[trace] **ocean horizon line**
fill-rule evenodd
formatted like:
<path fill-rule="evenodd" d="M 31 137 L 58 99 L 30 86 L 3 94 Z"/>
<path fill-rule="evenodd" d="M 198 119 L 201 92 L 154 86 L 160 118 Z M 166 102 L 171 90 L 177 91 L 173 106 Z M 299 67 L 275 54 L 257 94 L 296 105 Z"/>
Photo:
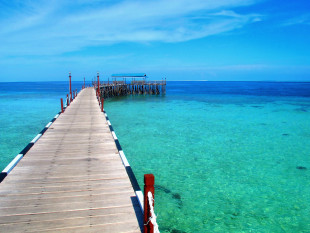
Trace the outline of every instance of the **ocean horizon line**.
<path fill-rule="evenodd" d="M 310 80 L 306 81 L 300 81 L 286 80 L 288 81 L 282 80 L 166 80 L 166 82 L 251 82 L 278 83 L 310 83 Z M 70 80 L 56 80 L 50 81 L 46 80 L 48 81 L 0 81 L 0 83 L 52 83 L 63 82 L 67 82 Z M 79 81 L 75 80 L 72 80 L 72 82 L 84 82 L 83 80 Z M 86 83 L 92 82 L 94 80 L 85 80 Z M 99 81 L 109 81 L 104 79 L 102 80 Z"/>

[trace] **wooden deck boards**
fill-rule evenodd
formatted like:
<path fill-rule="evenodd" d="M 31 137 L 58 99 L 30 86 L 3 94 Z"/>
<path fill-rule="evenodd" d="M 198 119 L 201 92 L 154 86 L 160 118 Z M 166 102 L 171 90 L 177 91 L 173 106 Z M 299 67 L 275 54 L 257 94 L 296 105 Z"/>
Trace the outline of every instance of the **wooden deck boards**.
<path fill-rule="evenodd" d="M 138 202 L 125 169 L 120 158 L 112 136 L 104 116 L 100 111 L 93 88 L 83 90 L 68 108 L 51 126 L 0 185 L 0 232 L 141 232 L 140 228 L 142 217 Z"/>

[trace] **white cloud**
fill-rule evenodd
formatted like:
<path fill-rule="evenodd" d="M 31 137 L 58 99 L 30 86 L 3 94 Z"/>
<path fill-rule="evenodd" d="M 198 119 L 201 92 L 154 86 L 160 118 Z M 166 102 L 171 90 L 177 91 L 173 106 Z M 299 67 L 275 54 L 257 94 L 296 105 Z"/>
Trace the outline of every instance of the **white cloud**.
<path fill-rule="evenodd" d="M 78 50 L 84 47 L 125 42 L 181 42 L 231 31 L 242 27 L 246 24 L 261 20 L 258 14 L 237 14 L 232 8 L 254 4 L 253 0 L 223 0 L 219 1 L 209 0 L 152 0 L 148 1 L 136 0 L 116 2 L 110 1 L 93 1 L 91 4 L 84 0 L 73 3 L 69 1 L 54 0 L 49 2 L 43 1 L 35 4 L 31 1 L 27 1 L 22 5 L 7 7 L 7 17 L 0 19 L 0 54 L 5 55 L 53 55 Z M 11 11 L 13 16 L 9 16 Z"/>
<path fill-rule="evenodd" d="M 310 25 L 310 14 L 303 14 L 305 15 L 301 15 L 297 17 L 292 18 L 288 20 L 283 23 L 283 26 L 289 26 L 301 24 Z"/>

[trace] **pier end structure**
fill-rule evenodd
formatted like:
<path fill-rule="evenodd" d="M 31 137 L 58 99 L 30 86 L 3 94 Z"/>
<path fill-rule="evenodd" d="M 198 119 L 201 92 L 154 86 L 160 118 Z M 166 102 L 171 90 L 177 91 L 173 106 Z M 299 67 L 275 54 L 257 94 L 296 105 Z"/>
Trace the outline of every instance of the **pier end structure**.
<path fill-rule="evenodd" d="M 124 74 L 111 74 L 111 82 L 110 80 L 98 83 L 94 82 L 93 84 L 96 88 L 100 87 L 100 96 L 105 99 L 118 96 L 134 95 L 139 94 L 145 95 L 143 94 L 155 95 L 166 94 L 166 79 L 152 81 L 148 80 L 148 76 L 144 73 L 136 73 L 130 74 L 126 73 Z"/>

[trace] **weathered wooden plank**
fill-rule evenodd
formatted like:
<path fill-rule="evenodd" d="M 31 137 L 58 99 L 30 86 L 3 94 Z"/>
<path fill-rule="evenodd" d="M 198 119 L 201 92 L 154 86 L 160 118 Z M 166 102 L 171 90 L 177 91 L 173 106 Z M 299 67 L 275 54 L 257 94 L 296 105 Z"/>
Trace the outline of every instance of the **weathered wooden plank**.
<path fill-rule="evenodd" d="M 111 188 L 116 187 L 120 185 L 129 185 L 131 184 L 127 177 L 122 177 L 118 179 L 109 180 L 93 181 L 85 181 L 78 183 L 76 182 L 72 184 L 68 184 L 60 185 L 59 183 L 54 185 L 48 186 L 44 184 L 40 187 L 30 187 L 19 185 L 10 184 L 6 185 L 9 188 L 2 190 L 0 190 L 0 196 L 11 194 L 24 193 L 24 194 L 28 193 L 49 192 L 67 192 L 71 191 L 88 190 L 92 190 L 106 188 Z"/>
<path fill-rule="evenodd" d="M 39 202 L 35 205 L 19 206 L 18 208 L 14 207 L 4 207 L 0 208 L 1 214 L 1 216 L 10 215 L 24 214 L 28 214 L 50 212 L 61 211 L 59 210 L 66 211 L 83 209 L 92 208 L 103 208 L 122 205 L 126 205 L 131 203 L 131 198 L 134 198 L 134 196 L 130 197 L 128 194 L 127 198 L 118 198 L 103 200 L 94 201 L 90 199 L 86 202 L 79 202 L 81 201 L 66 203 L 52 203 L 44 205 L 40 205 Z M 128 220 L 132 218 L 132 216 L 128 216 Z"/>
<path fill-rule="evenodd" d="M 97 194 L 89 193 L 85 195 L 73 196 L 69 196 L 67 197 L 55 195 L 55 192 L 53 198 L 41 198 L 42 196 L 37 194 L 37 198 L 27 199 L 10 199 L 6 202 L 0 202 L 0 209 L 3 208 L 15 208 L 31 206 L 36 206 L 34 207 L 41 206 L 51 205 L 57 204 L 55 205 L 62 204 L 80 202 L 86 202 L 90 201 L 94 202 L 98 201 L 114 199 L 128 198 L 128 196 L 134 196 L 134 192 L 130 190 L 124 190 L 122 191 L 110 193 L 99 193 Z"/>
<path fill-rule="evenodd" d="M 1 224 L 1 230 L 4 232 L 14 232 L 15 228 L 20 230 L 27 229 L 28 232 L 36 232 L 45 231 L 43 232 L 54 230 L 54 232 L 58 232 L 58 230 L 64 229 L 72 229 L 77 227 L 84 228 L 84 232 L 87 231 L 86 229 L 90 228 L 94 226 L 109 226 L 109 232 L 119 232 L 118 230 L 136 230 L 140 229 L 134 224 L 137 221 L 133 219 L 128 221 L 128 215 L 125 213 L 119 213 L 115 214 L 99 216 L 80 217 L 64 219 L 49 220 L 41 221 L 34 221 L 23 223 Z M 126 222 L 126 228 L 118 226 Z"/>
<path fill-rule="evenodd" d="M 70 218 L 83 217 L 103 215 L 113 214 L 120 213 L 125 213 L 129 215 L 134 214 L 134 210 L 131 205 L 124 205 L 122 206 L 114 206 L 105 208 L 87 209 L 83 209 L 70 211 L 54 212 L 44 213 L 16 215 L 12 215 L 0 216 L 0 224 L 4 224 L 24 222 L 25 223 L 33 221 L 42 221 L 54 219 L 65 219 Z"/>
<path fill-rule="evenodd" d="M 75 175 L 70 177 L 69 176 L 65 177 L 50 177 L 46 177 L 43 179 L 38 178 L 37 175 L 24 177 L 21 178 L 22 173 L 19 173 L 19 175 L 14 174 L 14 176 L 12 175 L 10 181 L 9 179 L 6 183 L 10 184 L 11 183 L 15 184 L 16 183 L 31 183 L 36 184 L 57 183 L 63 183 L 72 182 L 70 183 L 78 182 L 107 179 L 112 178 L 121 174 L 127 175 L 123 168 L 116 170 L 112 170 L 108 173 L 101 173 L 93 174 L 86 176 Z"/>
<path fill-rule="evenodd" d="M 14 184 L 16 182 L 27 182 L 27 180 L 31 181 L 32 180 L 36 180 L 41 182 L 45 182 L 47 180 L 54 180 L 56 179 L 65 181 L 70 179 L 73 183 L 76 180 L 99 179 L 102 177 L 107 177 L 105 176 L 121 173 L 125 172 L 124 171 L 124 170 L 121 166 L 120 168 L 106 169 L 106 172 L 99 172 L 91 171 L 91 173 L 87 174 L 82 174 L 76 173 L 78 174 L 72 174 L 70 177 L 69 175 L 64 177 L 63 175 L 55 173 L 54 175 L 52 172 L 48 172 L 48 176 L 44 177 L 45 179 L 38 177 L 38 174 L 43 174 L 38 171 L 30 173 L 28 173 L 28 170 L 24 170 L 18 169 L 20 170 L 13 172 L 15 173 L 10 173 L 10 179 L 5 181 L 5 182 L 9 183 L 13 180 Z M 0 186 L 0 191 L 1 189 L 1 184 Z"/>
<path fill-rule="evenodd" d="M 128 191 L 131 187 L 131 185 L 127 184 L 128 185 L 123 184 L 125 185 L 119 185 L 116 187 L 107 188 L 89 189 L 81 190 L 50 192 L 44 192 L 30 193 L 24 194 L 26 193 L 14 194 L 7 194 L 5 195 L 10 195 L 10 200 L 17 200 L 38 199 L 38 195 L 40 199 L 56 198 L 69 197 L 79 196 L 92 194 L 93 195 L 97 195 L 114 193 Z"/>

